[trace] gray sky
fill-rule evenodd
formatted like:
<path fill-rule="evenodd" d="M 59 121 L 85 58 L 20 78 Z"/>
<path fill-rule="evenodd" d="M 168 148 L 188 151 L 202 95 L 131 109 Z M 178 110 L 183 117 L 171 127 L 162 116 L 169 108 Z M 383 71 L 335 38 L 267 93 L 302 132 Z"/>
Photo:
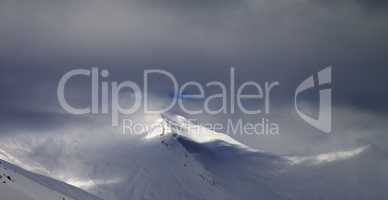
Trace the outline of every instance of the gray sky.
<path fill-rule="evenodd" d="M 203 83 L 216 80 L 228 82 L 228 67 L 235 67 L 239 82 L 253 80 L 262 83 L 266 81 L 279 81 L 282 85 L 274 94 L 272 117 L 280 121 L 284 134 L 274 138 L 237 138 L 251 145 L 281 153 L 289 151 L 304 152 L 322 143 L 333 144 L 333 138 L 322 135 L 296 117 L 290 100 L 297 85 L 310 75 L 329 65 L 333 66 L 334 131 L 337 135 L 334 143 L 346 143 L 364 137 L 365 131 L 370 132 L 374 141 L 380 133 L 388 130 L 385 124 L 388 108 L 388 94 L 385 88 L 388 84 L 387 71 L 388 61 L 386 57 L 388 44 L 388 4 L 382 0 L 343 0 L 339 1 L 305 0 L 290 1 L 286 0 L 241 0 L 237 1 L 205 0 L 195 1 L 134 0 L 130 1 L 0 1 L 0 135 L 21 133 L 58 132 L 65 126 L 83 126 L 95 123 L 94 116 L 75 116 L 65 113 L 58 103 L 56 96 L 57 83 L 62 75 L 72 69 L 98 67 L 109 69 L 112 81 L 130 80 L 141 83 L 144 69 L 158 68 L 170 71 L 182 82 L 194 80 Z M 81 105 L 85 105 L 89 100 L 89 82 L 80 81 L 71 84 L 71 99 Z M 154 91 L 155 96 L 166 98 L 168 89 L 160 82 Z M 212 121 L 222 121 L 230 117 L 236 118 L 241 116 L 201 116 Z M 110 120 L 98 117 L 103 123 L 110 124 Z M 252 120 L 255 116 L 244 116 Z"/>

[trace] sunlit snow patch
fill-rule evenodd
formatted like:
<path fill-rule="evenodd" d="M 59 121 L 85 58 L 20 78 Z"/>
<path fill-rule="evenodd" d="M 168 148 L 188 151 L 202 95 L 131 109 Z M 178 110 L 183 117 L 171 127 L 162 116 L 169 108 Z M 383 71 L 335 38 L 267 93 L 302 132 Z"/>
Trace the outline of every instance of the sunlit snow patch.
<path fill-rule="evenodd" d="M 219 133 L 215 131 L 210 130 L 202 126 L 193 123 L 189 120 L 182 116 L 167 113 L 163 113 L 160 118 L 155 123 L 151 125 L 149 131 L 145 137 L 145 139 L 151 139 L 156 137 L 174 133 L 184 137 L 193 141 L 197 143 L 206 143 L 218 141 L 222 141 L 228 144 L 251 151 L 258 151 L 247 146 L 237 141 L 231 137 L 223 133 Z"/>

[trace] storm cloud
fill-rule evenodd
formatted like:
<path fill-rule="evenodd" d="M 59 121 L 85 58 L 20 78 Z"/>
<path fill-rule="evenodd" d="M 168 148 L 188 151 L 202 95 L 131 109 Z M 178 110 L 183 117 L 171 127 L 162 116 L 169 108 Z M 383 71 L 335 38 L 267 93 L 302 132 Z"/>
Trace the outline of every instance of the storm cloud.
<path fill-rule="evenodd" d="M 74 116 L 67 113 L 59 106 L 56 96 L 57 85 L 61 75 L 72 69 L 98 67 L 110 70 L 110 79 L 117 81 L 130 80 L 141 83 L 144 69 L 162 69 L 173 73 L 182 83 L 193 80 L 203 83 L 215 80 L 228 82 L 228 69 L 235 66 L 239 82 L 253 80 L 258 82 L 278 80 L 282 86 L 275 92 L 274 115 L 283 121 L 290 133 L 288 137 L 299 135 L 293 145 L 303 143 L 301 138 L 320 137 L 311 135 L 314 130 L 308 127 L 292 125 L 294 120 L 283 116 L 290 113 L 290 100 L 297 85 L 304 79 L 327 66 L 333 66 L 334 102 L 338 117 L 335 126 L 335 132 L 347 132 L 353 123 L 362 123 L 364 116 L 375 119 L 364 121 L 365 127 L 374 126 L 376 130 L 387 131 L 382 125 L 388 111 L 388 95 L 385 88 L 388 83 L 386 72 L 388 61 L 386 57 L 388 44 L 387 5 L 384 1 L 347 0 L 341 1 L 325 1 L 309 0 L 289 1 L 285 0 L 269 1 L 240 0 L 236 1 L 205 0 L 197 1 L 136 0 L 132 1 L 55 1 L 0 1 L 0 106 L 3 132 L 13 132 L 21 127 L 28 127 L 24 132 L 49 131 L 63 128 L 63 124 L 96 123 L 87 116 L 84 122 L 81 116 Z M 89 103 L 90 82 L 80 80 L 69 87 L 72 100 L 81 106 Z M 280 152 L 286 151 L 278 144 L 284 143 L 284 138 L 256 140 L 250 144 L 259 146 L 269 144 L 264 140 L 277 140 L 265 147 Z M 169 88 L 157 84 L 156 96 L 167 99 Z M 250 139 L 239 138 L 249 143 Z"/>

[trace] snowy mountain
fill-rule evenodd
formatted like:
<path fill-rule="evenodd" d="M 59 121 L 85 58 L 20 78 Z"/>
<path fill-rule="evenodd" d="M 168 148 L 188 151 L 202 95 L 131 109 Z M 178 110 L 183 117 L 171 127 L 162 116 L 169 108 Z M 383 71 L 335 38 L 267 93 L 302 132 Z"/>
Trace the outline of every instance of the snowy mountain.
<path fill-rule="evenodd" d="M 98 200 L 100 199 L 79 189 L 62 182 L 43 176 L 29 172 L 21 168 L 4 161 L 0 159 L 0 199 L 9 200 L 39 200 L 46 199 L 69 200 Z"/>
<path fill-rule="evenodd" d="M 32 140 L 23 136 L 6 140 L 0 145 L 0 155 L 4 159 L 27 168 L 32 171 L 49 176 L 81 188 L 103 199 L 110 200 L 181 199 L 193 200 L 202 199 L 216 200 L 239 199 L 249 200 L 266 199 L 299 199 L 383 199 L 388 197 L 385 189 L 388 185 L 387 172 L 383 167 L 388 165 L 385 160 L 386 155 L 371 146 L 364 146 L 354 149 L 309 156 L 280 156 L 251 148 L 222 133 L 218 133 L 192 123 L 183 117 L 164 113 L 154 124 L 145 137 L 135 137 L 131 138 L 96 135 L 67 136 L 53 138 L 48 136 Z M 28 191 L 24 193 L 40 194 L 49 193 L 56 199 L 95 199 L 97 198 L 68 185 L 43 176 L 32 174 L 4 162 L 4 166 L 14 169 L 15 181 L 0 185 L 0 191 L 12 191 L 18 188 L 10 186 L 19 184 Z M 30 179 L 49 189 L 39 189 L 40 187 L 27 186 Z"/>

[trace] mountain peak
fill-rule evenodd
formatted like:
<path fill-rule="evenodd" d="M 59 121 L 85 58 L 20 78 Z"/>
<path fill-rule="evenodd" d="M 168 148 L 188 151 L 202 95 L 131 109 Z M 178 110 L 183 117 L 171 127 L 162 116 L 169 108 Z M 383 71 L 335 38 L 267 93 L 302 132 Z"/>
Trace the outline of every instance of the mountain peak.
<path fill-rule="evenodd" d="M 150 139 L 159 136 L 169 135 L 170 134 L 175 137 L 179 136 L 196 143 L 210 143 L 215 142 L 222 143 L 228 146 L 232 146 L 250 151 L 258 151 L 251 148 L 246 145 L 239 142 L 226 134 L 214 131 L 200 125 L 196 124 L 191 120 L 179 115 L 168 113 L 162 113 L 160 118 L 152 125 L 153 129 L 150 130 L 147 134 L 146 139 Z"/>

